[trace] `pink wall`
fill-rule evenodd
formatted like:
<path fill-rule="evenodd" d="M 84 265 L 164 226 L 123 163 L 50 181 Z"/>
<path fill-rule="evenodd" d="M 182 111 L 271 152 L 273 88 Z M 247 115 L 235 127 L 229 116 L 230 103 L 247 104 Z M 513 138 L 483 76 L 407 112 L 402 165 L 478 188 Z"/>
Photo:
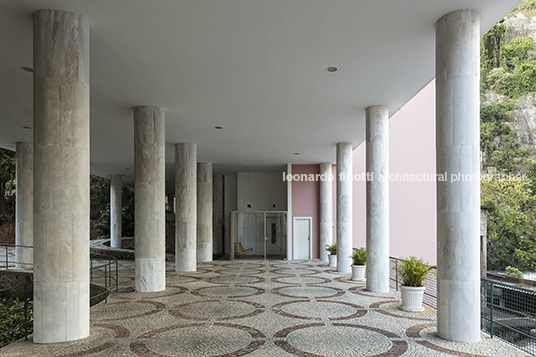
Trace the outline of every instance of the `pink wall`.
<path fill-rule="evenodd" d="M 436 264 L 436 189 L 435 181 L 390 181 L 390 256 L 400 257 L 415 256 Z M 390 174 L 424 174 L 434 175 L 436 171 L 435 164 L 435 82 L 432 82 L 419 93 L 399 111 L 390 118 Z M 364 182 L 354 182 L 353 189 L 353 239 L 355 247 L 365 246 L 366 236 L 366 194 Z M 353 168 L 354 174 L 360 174 L 365 171 L 365 142 L 353 151 Z"/>
<path fill-rule="evenodd" d="M 399 111 L 390 118 L 390 174 L 408 175 L 398 181 L 394 180 L 390 181 L 390 256 L 406 257 L 411 255 L 421 257 L 432 264 L 436 264 L 436 200 L 435 181 L 411 181 L 409 174 L 420 175 L 426 173 L 429 177 L 435 173 L 435 82 L 432 82 L 419 93 Z M 319 182 L 292 181 L 292 217 L 313 217 L 313 258 L 319 258 L 319 198 Z M 366 183 L 362 181 L 354 181 L 353 188 L 353 247 L 365 247 L 366 239 Z M 365 172 L 365 142 L 353 151 L 353 174 L 361 174 Z M 319 165 L 292 165 L 293 174 L 319 174 Z M 333 182 L 333 222 L 336 222 L 336 183 Z M 334 228 L 332 239 L 336 240 L 336 233 Z M 337 175 L 333 167 L 333 175 Z"/>
<path fill-rule="evenodd" d="M 319 258 L 319 221 L 320 217 L 319 208 L 319 181 L 292 181 L 292 223 L 295 216 L 296 217 L 313 217 L 313 230 L 312 234 L 313 244 L 313 259 Z M 292 165 L 292 175 L 311 174 L 315 175 L 319 173 L 319 165 Z"/>
<path fill-rule="evenodd" d="M 294 217 L 313 217 L 313 259 L 320 259 L 320 250 L 325 248 L 320 246 L 320 239 L 319 235 L 320 225 L 320 207 L 319 203 L 320 197 L 320 181 L 292 181 L 292 225 Z M 292 165 L 292 175 L 311 174 L 315 175 L 320 173 L 319 165 Z M 332 234 L 333 242 L 337 241 L 336 240 L 336 184 L 334 180 L 332 184 L 332 212 L 333 230 Z M 334 178 L 336 174 L 336 168 L 334 164 L 331 171 Z"/>

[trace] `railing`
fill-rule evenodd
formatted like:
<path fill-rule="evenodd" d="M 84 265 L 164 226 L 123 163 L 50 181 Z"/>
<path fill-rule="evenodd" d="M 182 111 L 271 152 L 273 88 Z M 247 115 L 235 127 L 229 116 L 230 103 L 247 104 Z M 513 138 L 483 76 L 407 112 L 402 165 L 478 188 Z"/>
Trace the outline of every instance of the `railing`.
<path fill-rule="evenodd" d="M 91 300 L 97 299 L 103 295 L 106 303 L 107 303 L 107 297 L 113 290 L 118 291 L 118 263 L 115 257 L 104 256 L 92 254 L 90 256 L 90 281 L 94 281 L 99 280 L 99 284 L 102 281 L 104 285 L 104 291 L 98 293 L 90 296 Z M 0 289 L 0 294 L 4 293 L 8 291 L 23 288 L 24 310 L 24 320 L 21 322 L 16 324 L 8 330 L 0 333 L 0 338 L 13 332 L 22 327 L 24 330 L 24 336 L 26 340 L 28 335 L 31 331 L 31 324 L 33 320 L 29 315 L 31 315 L 31 308 L 28 308 L 32 300 L 27 292 L 33 288 L 33 282 L 28 282 L 7 288 Z M 10 317 L 1 315 L 0 318 L 0 325 L 5 326 Z M 107 262 L 95 262 L 94 259 L 107 260 Z M 14 339 L 20 338 L 23 336 L 14 335 Z M 14 295 L 13 293 L 9 295 Z"/>
<path fill-rule="evenodd" d="M 29 249 L 33 250 L 33 246 L 10 244 L 0 243 L 0 250 L 3 254 L 1 255 L 0 264 L 0 268 L 10 269 L 10 267 L 25 268 L 31 269 L 33 266 L 33 264 L 20 261 L 16 260 L 21 258 L 17 256 L 16 252 Z M 9 260 L 10 256 L 14 259 Z"/>
<path fill-rule="evenodd" d="M 431 274 L 430 273 L 423 283 L 426 287 L 423 298 L 423 303 L 434 308 L 437 308 L 437 287 L 436 270 L 434 269 Z M 395 262 L 403 262 L 403 259 L 393 257 L 389 257 L 390 261 L 390 286 L 398 291 L 399 291 L 399 287 L 404 283 L 399 279 L 398 273 L 394 270 Z"/>
<path fill-rule="evenodd" d="M 481 329 L 489 333 L 491 337 L 498 337 L 532 355 L 536 355 L 536 292 L 531 290 L 498 282 L 481 278 Z"/>
<path fill-rule="evenodd" d="M 111 256 L 107 256 L 95 254 L 90 254 L 90 281 L 94 281 L 94 279 L 101 278 L 104 280 L 104 291 L 93 296 L 91 296 L 91 299 L 95 299 L 103 295 L 104 295 L 106 304 L 108 295 L 115 289 L 116 292 L 118 292 L 118 265 L 117 258 Z M 109 262 L 99 263 L 94 263 L 94 259 L 106 260 Z M 104 269 L 104 275 L 99 274 L 98 269 Z M 114 268 L 115 273 L 114 275 L 111 268 Z"/>

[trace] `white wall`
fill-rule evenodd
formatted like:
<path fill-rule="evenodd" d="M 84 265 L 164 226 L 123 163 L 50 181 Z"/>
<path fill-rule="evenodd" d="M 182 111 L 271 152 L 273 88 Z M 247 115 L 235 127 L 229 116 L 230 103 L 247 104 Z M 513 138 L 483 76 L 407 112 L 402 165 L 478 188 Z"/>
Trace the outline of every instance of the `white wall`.
<path fill-rule="evenodd" d="M 246 173 L 238 173 L 238 181 L 237 185 L 238 191 L 238 197 L 237 195 L 238 204 L 237 211 L 287 211 L 287 182 L 283 180 L 283 172 L 257 173 Z M 247 207 L 248 203 L 251 204 L 251 208 Z M 273 207 L 274 201 L 277 206 Z"/>
<path fill-rule="evenodd" d="M 229 221 L 230 211 L 235 211 L 238 209 L 237 202 L 237 175 L 224 175 L 224 207 L 225 219 L 224 223 L 225 229 L 225 239 L 224 250 L 225 254 L 229 254 L 229 239 L 230 241 Z"/>

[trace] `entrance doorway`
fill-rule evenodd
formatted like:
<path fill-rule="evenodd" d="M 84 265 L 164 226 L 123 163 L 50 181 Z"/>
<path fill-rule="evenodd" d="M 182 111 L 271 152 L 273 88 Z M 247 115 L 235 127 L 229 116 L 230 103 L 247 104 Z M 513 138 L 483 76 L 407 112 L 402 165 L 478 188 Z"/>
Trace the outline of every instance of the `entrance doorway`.
<path fill-rule="evenodd" d="M 235 243 L 241 243 L 244 249 L 252 249 L 251 253 L 244 255 L 244 258 L 255 259 L 272 259 L 276 260 L 286 258 L 287 254 L 287 211 L 232 211 L 230 217 L 230 242 L 229 253 L 230 259 L 234 259 L 236 252 Z"/>

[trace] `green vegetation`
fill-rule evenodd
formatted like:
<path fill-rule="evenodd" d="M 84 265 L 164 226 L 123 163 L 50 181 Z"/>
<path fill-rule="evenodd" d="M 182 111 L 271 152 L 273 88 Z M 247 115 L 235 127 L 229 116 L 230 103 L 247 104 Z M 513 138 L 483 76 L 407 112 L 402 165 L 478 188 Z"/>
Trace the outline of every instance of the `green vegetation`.
<path fill-rule="evenodd" d="M 527 17 L 536 15 L 536 0 L 525 0 L 515 9 L 508 15 L 510 17 L 516 14 L 521 12 L 522 13 Z"/>
<path fill-rule="evenodd" d="M 332 255 L 337 255 L 337 243 L 332 244 L 334 245 L 327 245 L 325 246 L 325 250 L 329 252 Z"/>
<path fill-rule="evenodd" d="M 536 152 L 533 148 L 522 149 L 519 135 L 515 131 L 516 121 L 514 115 L 516 99 L 536 91 L 536 50 L 534 39 L 529 37 L 515 39 L 507 43 L 506 36 L 507 28 L 502 20 L 490 30 L 481 40 L 481 90 L 483 98 L 487 93 L 493 92 L 503 95 L 504 99 L 481 107 L 480 136 L 482 156 L 482 173 L 525 175 L 523 181 L 514 179 L 481 181 L 481 204 L 488 207 L 488 270 L 503 270 L 509 267 L 523 271 L 536 269 Z M 513 13 L 520 12 L 530 17 L 532 12 L 536 13 L 536 0 L 525 0 Z"/>
<path fill-rule="evenodd" d="M 423 283 L 426 278 L 436 267 L 431 265 L 427 262 L 423 262 L 422 258 L 418 259 L 413 256 L 401 261 L 393 260 L 393 262 L 395 265 L 393 268 L 399 275 L 403 282 L 403 285 L 410 287 L 420 287 L 424 286 Z"/>
<path fill-rule="evenodd" d="M 518 269 L 514 267 L 508 266 L 507 268 L 506 266 L 505 275 L 506 275 L 522 279 L 523 277 L 523 273 Z"/>
<path fill-rule="evenodd" d="M 91 199 L 90 214 L 91 219 L 97 220 L 97 229 L 100 237 L 105 238 L 110 238 L 110 180 L 93 175 L 90 176 L 90 195 Z M 134 189 L 128 185 L 122 184 L 122 237 L 134 237 Z"/>
<path fill-rule="evenodd" d="M 353 264 L 356 265 L 365 265 L 366 263 L 366 251 L 364 247 L 362 247 L 358 249 L 357 248 L 353 248 L 353 253 L 351 257 L 353 260 Z"/>
<path fill-rule="evenodd" d="M 506 26 L 502 23 L 498 23 L 488 33 L 484 35 L 481 41 L 481 88 L 482 92 L 491 91 L 507 96 L 512 99 L 516 99 L 536 90 L 536 55 L 534 39 L 530 37 L 518 38 L 508 43 L 505 43 Z"/>
<path fill-rule="evenodd" d="M 15 187 L 16 169 L 15 152 L 0 148 L 0 224 L 8 222 L 13 222 L 15 218 L 15 195 L 16 191 Z"/>
<path fill-rule="evenodd" d="M 0 321 L 3 321 L 0 325 L 0 348 L 25 336 L 24 323 L 24 300 L 15 299 L 13 300 L 2 300 L 0 303 Z M 33 333 L 33 301 L 28 301 L 28 313 L 27 317 L 28 321 L 28 334 Z"/>
<path fill-rule="evenodd" d="M 536 218 L 536 199 L 527 182 L 520 180 L 512 179 L 508 180 L 497 180 L 483 181 L 481 185 L 481 202 L 488 207 L 488 270 L 503 270 L 508 266 L 514 266 L 521 270 L 536 270 L 536 243 L 533 238 L 535 231 L 534 223 Z"/>

